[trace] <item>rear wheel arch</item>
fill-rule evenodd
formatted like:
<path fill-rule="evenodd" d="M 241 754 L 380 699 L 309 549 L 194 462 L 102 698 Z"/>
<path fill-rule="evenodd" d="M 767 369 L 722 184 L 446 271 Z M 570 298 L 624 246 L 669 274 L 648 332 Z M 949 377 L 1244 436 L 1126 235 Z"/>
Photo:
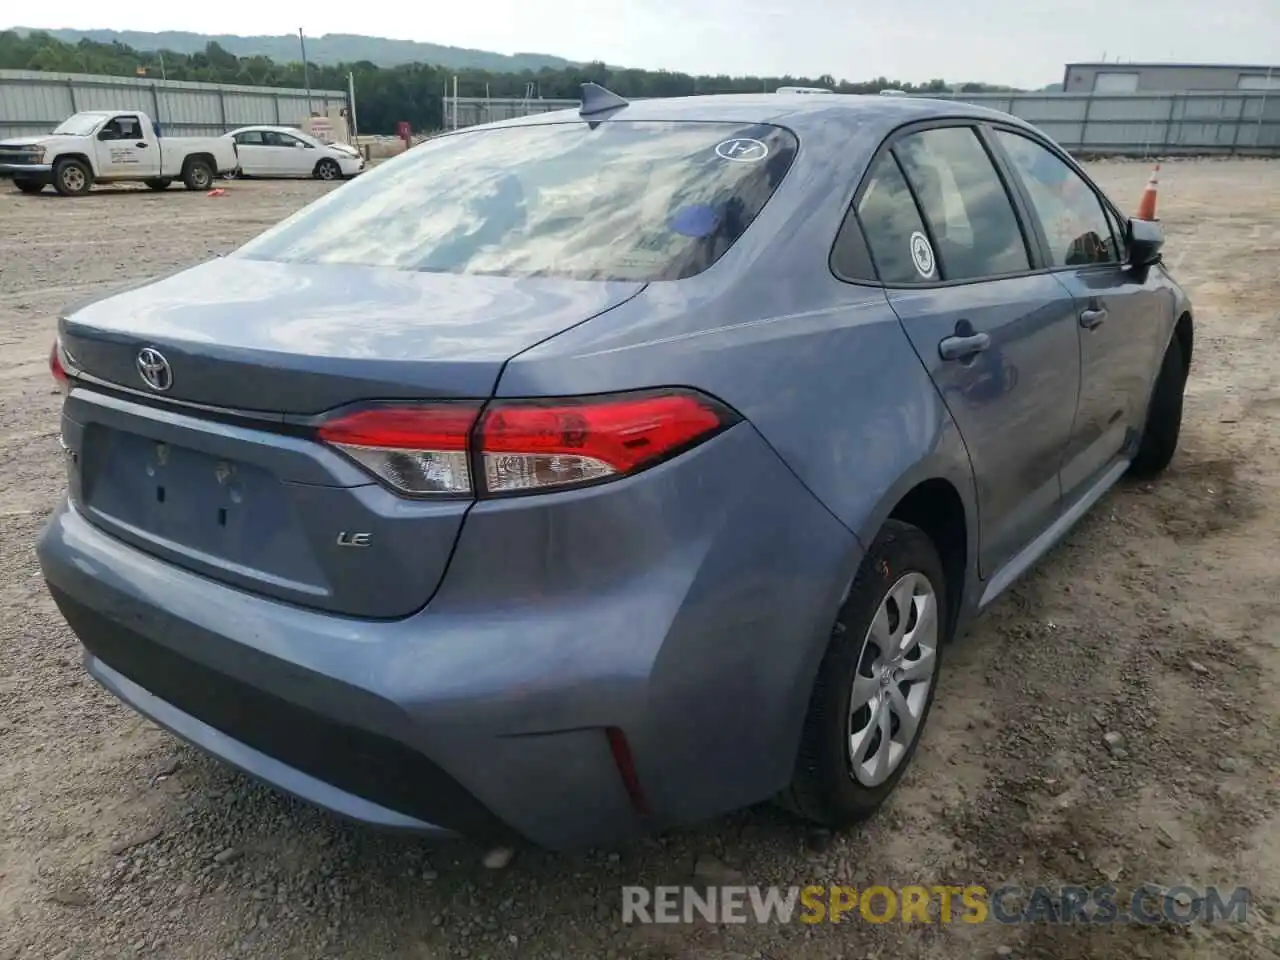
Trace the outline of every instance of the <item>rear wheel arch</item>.
<path fill-rule="evenodd" d="M 958 490 L 949 480 L 936 477 L 919 482 L 900 498 L 890 511 L 887 519 L 903 522 L 920 529 L 933 543 L 942 562 L 947 591 L 947 630 L 945 636 L 951 636 L 957 623 L 966 589 L 967 576 L 971 566 L 970 533 L 971 527 L 964 502 Z"/>
<path fill-rule="evenodd" d="M 829 607 L 822 611 L 820 630 L 792 693 L 796 710 L 795 725 L 797 749 L 804 713 L 807 709 L 823 655 L 830 640 L 830 629 L 837 621 L 869 550 L 886 524 L 893 520 L 919 527 L 934 544 L 942 560 L 948 612 L 946 637 L 953 634 L 968 597 L 976 595 L 970 572 L 976 570 L 976 516 L 972 510 L 972 476 L 968 477 L 970 495 L 966 498 L 957 482 L 940 471 L 912 474 L 891 490 L 864 529 L 855 532 L 859 547 L 839 571 L 833 571 Z"/>
<path fill-rule="evenodd" d="M 920 528 L 934 543 L 941 557 L 947 581 L 949 628 L 955 628 L 964 612 L 976 603 L 980 582 L 977 575 L 979 523 L 975 483 L 967 451 L 954 428 L 940 441 L 938 454 L 918 463 L 887 490 L 876 508 L 855 532 L 863 546 L 870 547 L 888 520 L 898 520 Z M 943 450 L 954 445 L 944 457 Z"/>

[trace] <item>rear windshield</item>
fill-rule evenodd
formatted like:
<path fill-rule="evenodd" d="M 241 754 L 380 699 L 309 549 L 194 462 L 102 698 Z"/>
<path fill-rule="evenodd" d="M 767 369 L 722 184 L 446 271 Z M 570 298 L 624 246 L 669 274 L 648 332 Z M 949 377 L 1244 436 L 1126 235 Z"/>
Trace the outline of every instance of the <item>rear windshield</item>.
<path fill-rule="evenodd" d="M 470 131 L 430 140 L 322 198 L 241 248 L 236 255 L 255 259 L 314 264 L 354 264 L 446 273 L 642 281 L 676 279 L 694 275 L 714 263 L 747 229 L 788 171 L 798 147 L 793 133 L 771 125 L 610 121 L 592 128 L 583 122 L 521 126 Z"/>

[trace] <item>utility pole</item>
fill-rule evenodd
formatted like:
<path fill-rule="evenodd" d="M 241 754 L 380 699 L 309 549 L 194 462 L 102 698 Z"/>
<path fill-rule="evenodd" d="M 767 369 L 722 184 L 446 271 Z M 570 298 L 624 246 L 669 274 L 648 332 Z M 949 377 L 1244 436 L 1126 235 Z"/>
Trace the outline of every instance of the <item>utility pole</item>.
<path fill-rule="evenodd" d="M 349 88 L 349 110 L 351 125 L 351 135 L 354 140 L 358 135 L 358 127 L 355 100 L 354 73 L 349 72 L 348 76 Z"/>
<path fill-rule="evenodd" d="M 304 84 L 306 91 L 308 119 L 312 115 L 313 111 L 313 107 L 309 79 L 309 71 L 305 46 L 305 40 L 302 28 L 299 28 L 299 35 L 302 61 L 304 73 Z"/>

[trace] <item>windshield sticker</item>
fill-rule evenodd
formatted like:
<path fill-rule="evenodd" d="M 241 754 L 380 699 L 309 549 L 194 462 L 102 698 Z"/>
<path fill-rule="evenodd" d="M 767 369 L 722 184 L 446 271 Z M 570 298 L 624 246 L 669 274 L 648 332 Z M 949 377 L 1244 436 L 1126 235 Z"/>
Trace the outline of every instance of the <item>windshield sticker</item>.
<path fill-rule="evenodd" d="M 695 204 L 682 207 L 668 221 L 669 228 L 677 234 L 697 239 L 705 238 L 715 231 L 719 218 L 711 207 L 705 204 Z"/>
<path fill-rule="evenodd" d="M 928 240 L 923 233 L 916 231 L 911 234 L 910 241 L 910 252 L 916 270 L 925 279 L 932 277 L 935 267 L 934 254 Z"/>
<path fill-rule="evenodd" d="M 765 159 L 769 154 L 768 146 L 759 140 L 748 138 L 736 138 L 720 142 L 715 149 L 716 154 L 723 159 L 736 162 L 757 162 Z"/>

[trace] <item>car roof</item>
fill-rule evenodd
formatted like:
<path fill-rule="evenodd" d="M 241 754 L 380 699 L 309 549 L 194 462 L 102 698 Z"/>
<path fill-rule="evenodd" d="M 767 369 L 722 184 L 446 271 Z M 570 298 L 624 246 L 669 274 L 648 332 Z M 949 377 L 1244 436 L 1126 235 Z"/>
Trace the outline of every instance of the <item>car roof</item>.
<path fill-rule="evenodd" d="M 964 102 L 920 97 L 891 97 L 839 94 L 816 96 L 809 94 L 765 94 L 761 93 L 640 99 L 602 116 L 601 121 L 720 121 L 745 123 L 767 123 L 787 127 L 802 137 L 806 132 L 835 123 L 857 128 L 859 133 L 879 138 L 894 128 L 913 121 L 937 118 L 963 118 L 999 120 L 1027 127 L 1024 122 L 1006 113 Z M 572 109 L 530 115 L 485 125 L 490 128 L 529 125 L 580 119 L 578 110 Z"/>
<path fill-rule="evenodd" d="M 251 130 L 258 130 L 282 132 L 293 133 L 305 133 L 299 128 L 280 125 L 260 124 L 250 124 L 236 128 L 229 132 L 233 133 Z"/>

